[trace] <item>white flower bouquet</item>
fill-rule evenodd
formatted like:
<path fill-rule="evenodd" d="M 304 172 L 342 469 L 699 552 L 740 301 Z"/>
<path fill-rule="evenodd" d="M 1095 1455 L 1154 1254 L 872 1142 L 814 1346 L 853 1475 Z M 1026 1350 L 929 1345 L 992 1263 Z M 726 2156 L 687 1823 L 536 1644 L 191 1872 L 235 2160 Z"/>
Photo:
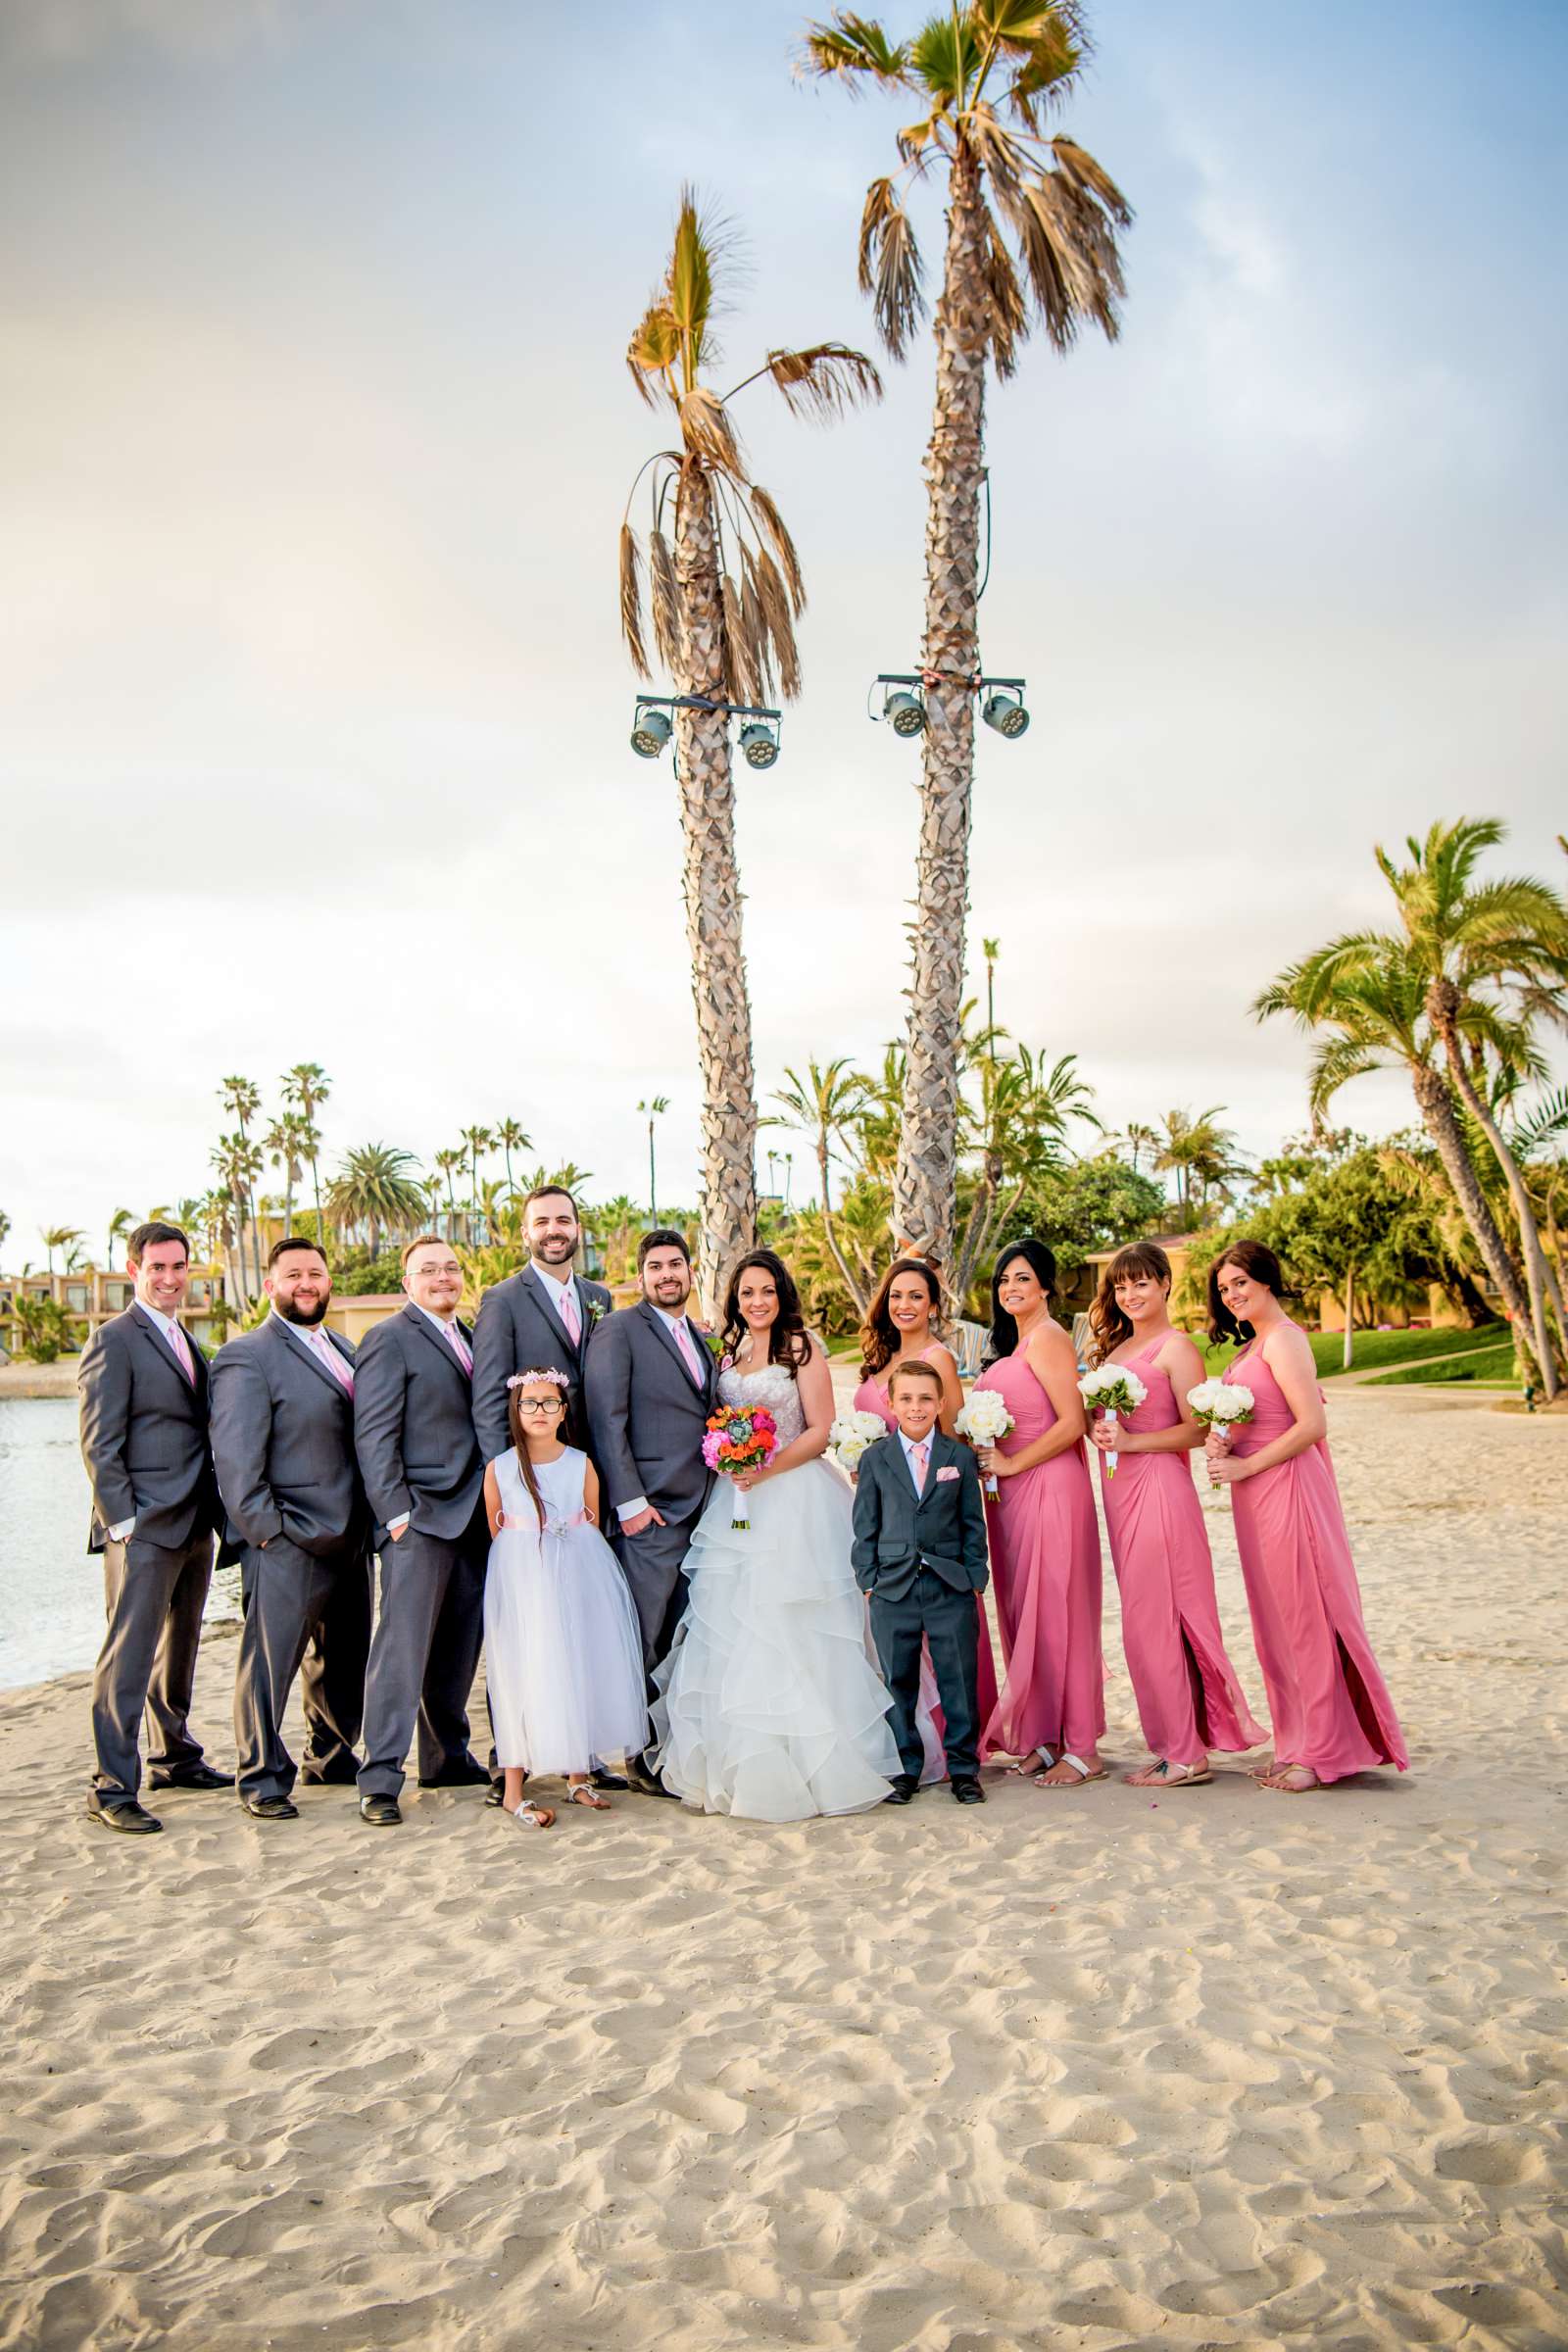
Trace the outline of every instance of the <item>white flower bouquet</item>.
<path fill-rule="evenodd" d="M 1118 1412 L 1129 1415 L 1145 1402 L 1149 1391 L 1141 1378 L 1127 1366 L 1111 1363 L 1086 1373 L 1078 1383 L 1079 1392 L 1090 1412 L 1104 1411 L 1113 1430 Z M 1118 1452 L 1112 1447 L 1104 1456 L 1107 1479 L 1115 1476 L 1119 1460 Z"/>
<path fill-rule="evenodd" d="M 1014 1419 L 999 1393 L 990 1390 L 976 1389 L 956 1418 L 955 1429 L 978 1447 L 995 1446 L 1014 1426 Z M 985 1478 L 985 1492 L 992 1496 L 998 1493 L 998 1481 L 993 1473 Z"/>
<path fill-rule="evenodd" d="M 830 1446 L 836 1463 L 851 1477 L 856 1475 L 860 1459 L 867 1447 L 887 1434 L 886 1426 L 880 1415 L 866 1411 L 852 1411 L 834 1418 L 830 1433 Z"/>
<path fill-rule="evenodd" d="M 1233 1429 L 1251 1420 L 1255 1403 L 1253 1394 L 1245 1385 L 1212 1378 L 1200 1383 L 1188 1393 L 1187 1402 L 1195 1418 L 1206 1428 Z M 1211 1479 L 1211 1486 L 1217 1489 L 1222 1482 Z"/>

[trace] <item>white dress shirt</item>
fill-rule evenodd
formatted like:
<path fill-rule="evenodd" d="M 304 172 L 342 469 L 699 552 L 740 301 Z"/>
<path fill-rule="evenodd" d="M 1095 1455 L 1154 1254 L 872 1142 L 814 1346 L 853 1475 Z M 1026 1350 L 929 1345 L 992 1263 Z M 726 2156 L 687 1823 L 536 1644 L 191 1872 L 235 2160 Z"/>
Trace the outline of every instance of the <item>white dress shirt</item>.
<path fill-rule="evenodd" d="M 685 1358 L 680 1347 L 679 1331 L 682 1326 L 689 1324 L 685 1307 L 673 1314 L 651 1302 L 655 1311 L 665 1323 L 673 1339 L 684 1368 Z M 645 1497 L 639 1494 L 628 1501 L 615 1506 L 622 1524 L 644 1512 L 650 1507 Z M 687 1337 L 694 1349 L 699 1351 L 704 1343 L 687 1327 Z M 702 1360 L 700 1352 L 697 1359 L 700 1365 Z"/>
<path fill-rule="evenodd" d="M 137 1297 L 133 1302 L 137 1310 L 148 1319 L 162 1337 L 176 1364 L 180 1365 L 180 1357 L 173 1336 L 174 1332 L 180 1328 L 176 1317 L 166 1315 Z M 135 1520 L 133 1516 L 116 1524 L 106 1530 L 109 1540 L 122 1543 L 127 1540 L 133 1531 Z"/>
<path fill-rule="evenodd" d="M 586 1304 L 573 1273 L 569 1271 L 564 1280 L 536 1260 L 530 1260 L 535 1277 L 557 1294 L 549 1302 L 564 1329 L 570 1332 L 564 1308 L 568 1294 L 572 1298 L 576 1308 L 580 1335 L 588 1323 Z"/>

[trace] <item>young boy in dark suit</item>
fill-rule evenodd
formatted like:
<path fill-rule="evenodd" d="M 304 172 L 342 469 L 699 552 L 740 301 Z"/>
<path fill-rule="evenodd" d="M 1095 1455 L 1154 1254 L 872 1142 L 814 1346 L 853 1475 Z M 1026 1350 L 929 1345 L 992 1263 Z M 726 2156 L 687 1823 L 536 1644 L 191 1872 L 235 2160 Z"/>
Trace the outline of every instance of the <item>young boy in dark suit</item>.
<path fill-rule="evenodd" d="M 892 1693 L 891 1722 L 903 1768 L 886 1802 L 908 1803 L 918 1788 L 924 1751 L 915 1719 L 923 1639 L 929 1649 L 945 1719 L 945 1741 L 953 1796 L 962 1804 L 985 1802 L 978 1775 L 978 1612 L 974 1599 L 988 1582 L 987 1541 L 978 1468 L 971 1449 L 939 1430 L 942 1379 L 934 1366 L 915 1361 L 897 1365 L 887 1386 L 898 1431 L 869 1446 L 859 1460 L 854 1514 L 853 1565 L 858 1587 L 869 1594 L 870 1621 L 884 1678 Z"/>

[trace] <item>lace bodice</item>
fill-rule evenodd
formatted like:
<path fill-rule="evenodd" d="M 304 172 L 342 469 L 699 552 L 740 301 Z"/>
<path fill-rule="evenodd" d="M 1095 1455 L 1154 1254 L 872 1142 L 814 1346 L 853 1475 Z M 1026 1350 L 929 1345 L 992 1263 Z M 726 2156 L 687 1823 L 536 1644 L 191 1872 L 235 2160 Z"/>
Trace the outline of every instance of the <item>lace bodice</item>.
<path fill-rule="evenodd" d="M 732 1369 L 720 1373 L 717 1392 L 724 1404 L 733 1406 L 763 1405 L 773 1416 L 777 1426 L 778 1447 L 780 1451 L 801 1436 L 806 1425 L 797 1383 L 782 1366 L 768 1366 L 756 1373 L 745 1373 Z"/>

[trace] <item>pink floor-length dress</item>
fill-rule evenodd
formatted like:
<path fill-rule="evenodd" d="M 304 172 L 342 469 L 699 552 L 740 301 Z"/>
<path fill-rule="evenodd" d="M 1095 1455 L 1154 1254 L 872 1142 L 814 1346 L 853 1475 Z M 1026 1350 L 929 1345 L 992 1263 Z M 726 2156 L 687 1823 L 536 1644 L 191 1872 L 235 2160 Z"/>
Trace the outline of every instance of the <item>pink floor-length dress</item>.
<path fill-rule="evenodd" d="M 1200 1765 L 1208 1749 L 1237 1753 L 1262 1743 L 1268 1735 L 1252 1717 L 1220 1633 L 1209 1541 L 1188 1452 L 1121 1452 L 1115 1477 L 1108 1476 L 1106 1455 L 1099 1454 L 1106 1525 L 1121 1602 L 1123 1646 L 1145 1739 L 1152 1755 L 1179 1764 Z M 1173 1428 L 1183 1416 L 1171 1381 L 1155 1361 L 1164 1335 L 1146 1348 L 1115 1360 L 1142 1378 L 1148 1395 L 1134 1413 L 1117 1415 L 1121 1428 L 1137 1434 Z"/>
<path fill-rule="evenodd" d="M 927 1762 L 922 1778 L 927 1781 L 944 1779 L 948 1770 L 943 1742 L 945 1725 L 927 1646 L 922 1642 L 919 1718 L 923 1739 L 928 1716 L 932 1731 L 926 1740 Z M 991 1632 L 983 1594 L 977 1594 L 977 1718 L 982 1727 L 989 1719 L 999 1697 Z M 855 1394 L 853 1409 L 880 1415 L 891 1435 L 898 1428 L 885 1385 L 872 1376 L 865 1377 Z M 931 1353 L 931 1348 L 922 1351 L 921 1360 Z"/>
<path fill-rule="evenodd" d="M 1272 1717 L 1276 1764 L 1302 1764 L 1326 1784 L 1386 1763 L 1405 1770 L 1408 1760 L 1402 1735 L 1365 1629 L 1358 1586 L 1327 1440 L 1230 1489 L 1238 1545 L 1250 1610 L 1255 1644 Z M 1232 1451 L 1244 1458 L 1262 1449 L 1292 1427 L 1294 1414 L 1262 1350 L 1255 1342 L 1227 1366 L 1223 1379 L 1249 1388 L 1254 1398 L 1253 1418 L 1235 1430 Z"/>
<path fill-rule="evenodd" d="M 1005 1668 L 1003 1690 L 982 1737 L 982 1754 L 1026 1755 L 1039 1746 L 1088 1756 L 1104 1730 L 1101 1549 L 1085 1446 L 1080 1443 L 1030 1469 L 998 1481 L 999 1494 L 986 1500 L 994 1588 Z M 999 1392 L 1015 1423 L 997 1450 L 1012 1455 L 1042 1438 L 1057 1420 L 1049 1396 L 1020 1349 L 989 1366 L 974 1388 Z"/>

